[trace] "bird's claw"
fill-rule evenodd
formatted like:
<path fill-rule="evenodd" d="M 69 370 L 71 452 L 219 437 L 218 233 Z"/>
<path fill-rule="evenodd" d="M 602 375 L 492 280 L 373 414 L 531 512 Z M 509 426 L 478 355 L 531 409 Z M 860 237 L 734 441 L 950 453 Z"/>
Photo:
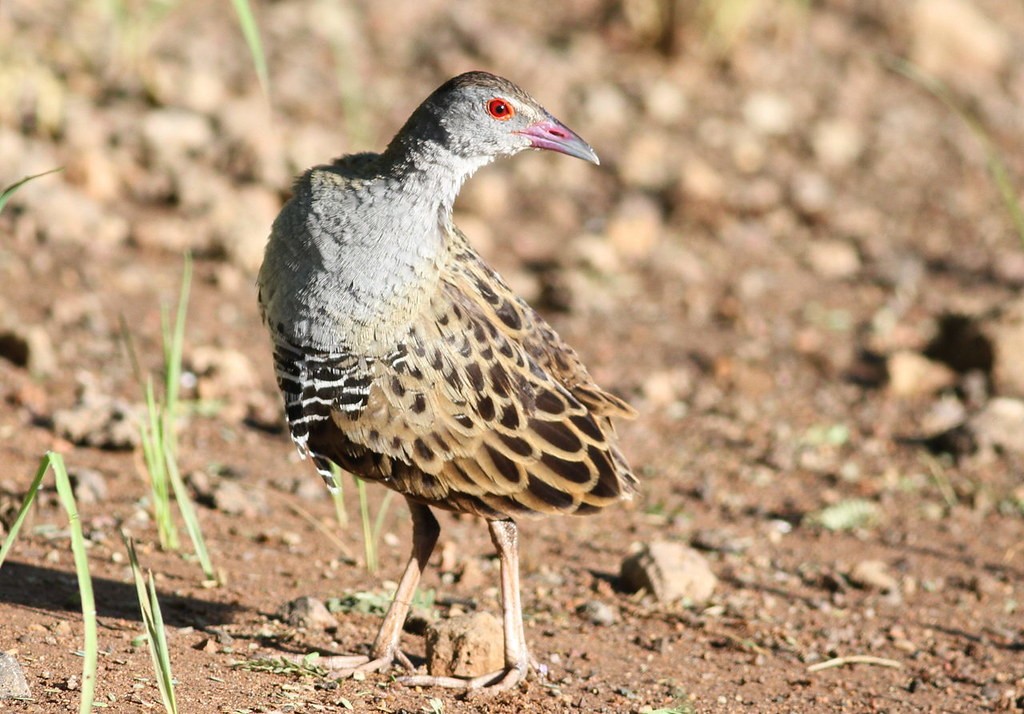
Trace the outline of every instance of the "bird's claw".
<path fill-rule="evenodd" d="M 421 675 L 401 677 L 397 679 L 398 683 L 410 687 L 429 687 L 433 686 L 463 690 L 469 696 L 494 694 L 511 689 L 525 679 L 526 673 L 526 666 L 514 665 L 473 678 L 467 678 Z"/>
<path fill-rule="evenodd" d="M 345 679 L 355 676 L 360 673 L 365 674 L 386 671 L 396 662 L 406 669 L 411 671 L 415 669 L 407 655 L 399 650 L 393 653 L 386 653 L 380 656 L 374 657 L 363 655 L 349 655 L 321 656 L 316 661 L 316 665 L 327 670 L 326 679 Z M 298 655 L 285 658 L 298 664 L 305 663 L 305 656 Z"/>

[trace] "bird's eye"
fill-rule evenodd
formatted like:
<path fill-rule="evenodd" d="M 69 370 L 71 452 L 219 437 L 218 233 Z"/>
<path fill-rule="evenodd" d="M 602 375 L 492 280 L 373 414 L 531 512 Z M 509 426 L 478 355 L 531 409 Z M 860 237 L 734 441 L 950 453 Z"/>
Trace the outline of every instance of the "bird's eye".
<path fill-rule="evenodd" d="M 515 114 L 515 110 L 506 100 L 499 98 L 493 98 L 487 102 L 487 111 L 492 118 L 503 121 L 510 119 Z"/>

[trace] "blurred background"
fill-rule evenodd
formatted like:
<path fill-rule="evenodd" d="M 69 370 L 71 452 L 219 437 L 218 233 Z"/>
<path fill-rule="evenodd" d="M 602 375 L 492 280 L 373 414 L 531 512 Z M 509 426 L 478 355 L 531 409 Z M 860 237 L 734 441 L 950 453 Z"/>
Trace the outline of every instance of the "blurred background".
<path fill-rule="evenodd" d="M 15 493 L 41 452 L 55 444 L 118 483 L 132 483 L 137 439 L 111 428 L 109 406 L 142 398 L 122 336 L 133 334 L 143 370 L 161 361 L 160 305 L 174 301 L 186 249 L 197 258 L 186 338 L 184 395 L 218 406 L 196 415 L 181 438 L 184 466 L 268 484 L 283 473 L 315 480 L 307 464 L 295 464 L 284 430 L 253 285 L 271 222 L 303 169 L 353 151 L 381 150 L 420 101 L 451 75 L 478 68 L 512 78 L 593 145 L 601 167 L 532 152 L 482 169 L 457 201 L 457 221 L 475 246 L 582 354 L 598 381 L 634 402 L 642 418 L 620 428 L 628 455 L 646 483 L 640 501 L 609 520 L 545 522 L 526 535 L 563 558 L 582 534 L 595 539 L 579 558 L 619 557 L 613 523 L 642 543 L 659 536 L 702 546 L 720 578 L 721 607 L 745 623 L 724 639 L 718 655 L 684 666 L 680 651 L 656 650 L 663 676 L 685 680 L 685 690 L 719 706 L 715 682 L 731 681 L 747 696 L 806 696 L 806 704 L 841 684 L 810 684 L 794 695 L 783 685 L 793 677 L 788 636 L 799 650 L 799 662 L 872 643 L 915 664 L 886 680 L 861 673 L 864 690 L 844 695 L 863 706 L 911 677 L 928 682 L 922 702 L 1019 703 L 1020 666 L 1006 663 L 1021 646 L 1022 514 L 1024 514 L 1024 5 L 1003 0 L 569 0 L 492 3 L 457 0 L 255 2 L 252 10 L 268 68 L 265 87 L 232 4 L 179 0 L 9 1 L 0 4 L 0 185 L 63 166 L 63 170 L 22 185 L 0 216 L 0 484 Z M 859 623 L 836 641 L 827 610 L 852 603 L 880 609 L 872 625 Z M 698 658 L 726 624 L 709 625 L 704 613 L 668 643 L 697 639 L 685 658 Z M 766 683 L 741 685 L 731 667 L 738 656 L 767 657 Z M 886 586 L 850 584 L 857 563 L 883 561 Z M 566 603 L 593 592 L 614 600 L 583 574 L 564 586 Z M 620 604 L 625 628 L 646 632 L 645 615 Z M 772 612 L 795 627 L 772 626 L 755 613 Z M 893 632 L 909 601 L 919 614 Z M 840 520 L 823 525 L 819 517 L 839 505 Z M 963 632 L 981 649 L 964 655 Z"/>

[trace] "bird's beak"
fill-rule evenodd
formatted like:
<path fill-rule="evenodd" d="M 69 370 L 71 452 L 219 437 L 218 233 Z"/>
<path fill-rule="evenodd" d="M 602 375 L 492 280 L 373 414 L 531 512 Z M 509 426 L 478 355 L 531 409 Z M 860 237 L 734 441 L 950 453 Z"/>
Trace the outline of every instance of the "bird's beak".
<path fill-rule="evenodd" d="M 559 121 L 550 115 L 546 118 L 529 125 L 525 128 L 516 132 L 529 138 L 533 148 L 551 150 L 584 160 L 599 166 L 599 158 L 592 148 L 579 136 Z"/>

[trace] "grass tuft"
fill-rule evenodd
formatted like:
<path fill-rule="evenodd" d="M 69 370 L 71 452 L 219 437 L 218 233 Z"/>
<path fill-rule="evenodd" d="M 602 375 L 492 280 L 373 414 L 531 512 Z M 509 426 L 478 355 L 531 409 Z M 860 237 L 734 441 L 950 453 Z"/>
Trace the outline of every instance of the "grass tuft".
<path fill-rule="evenodd" d="M 260 37 L 259 28 L 250 4 L 247 0 L 231 0 L 239 19 L 239 23 L 250 53 L 260 86 L 265 96 L 269 98 L 269 79 L 267 62 Z"/>
<path fill-rule="evenodd" d="M 140 421 L 140 429 L 144 459 L 150 482 L 154 513 L 161 547 L 167 550 L 177 550 L 180 546 L 170 500 L 173 493 L 207 583 L 223 583 L 223 576 L 215 569 L 205 543 L 195 508 L 178 468 L 176 420 L 182 409 L 180 401 L 180 388 L 185 327 L 192 275 L 192 258 L 186 252 L 178 302 L 173 323 L 166 309 L 162 314 L 162 326 L 164 369 L 164 397 L 162 401 L 156 397 L 151 378 L 147 380 L 144 388 L 146 399 L 146 418 Z M 132 341 L 126 338 L 126 344 L 132 352 Z M 132 355 L 132 362 L 137 365 L 137 359 Z"/>
<path fill-rule="evenodd" d="M 74 559 L 83 616 L 84 643 L 83 652 L 83 670 L 81 682 L 80 714 L 88 714 L 92 710 L 95 691 L 98 651 L 96 608 L 84 537 L 70 480 L 62 456 L 54 452 L 48 452 L 41 460 L 35 476 L 30 485 L 17 516 L 0 550 L 0 569 L 13 544 L 34 500 L 45 475 L 52 468 L 55 479 L 56 490 L 69 519 L 71 547 Z"/>
<path fill-rule="evenodd" d="M 178 714 L 169 650 L 166 639 L 166 634 L 152 572 L 147 572 L 147 580 L 143 579 L 136 551 L 132 540 L 122 532 L 122 537 L 125 543 L 135 584 L 140 611 L 146 631 L 146 637 L 164 708 L 168 714 Z"/>

